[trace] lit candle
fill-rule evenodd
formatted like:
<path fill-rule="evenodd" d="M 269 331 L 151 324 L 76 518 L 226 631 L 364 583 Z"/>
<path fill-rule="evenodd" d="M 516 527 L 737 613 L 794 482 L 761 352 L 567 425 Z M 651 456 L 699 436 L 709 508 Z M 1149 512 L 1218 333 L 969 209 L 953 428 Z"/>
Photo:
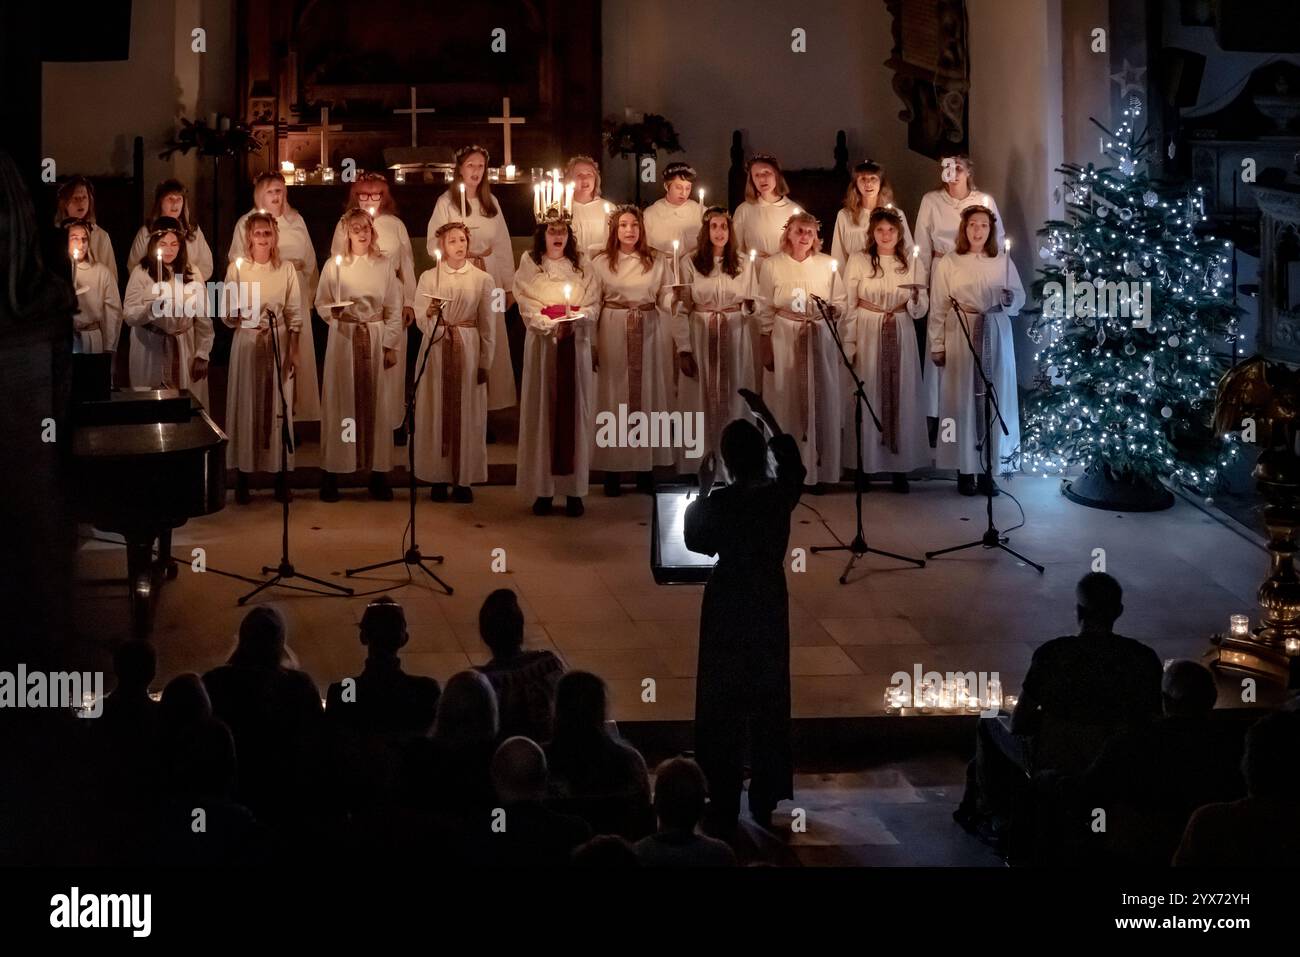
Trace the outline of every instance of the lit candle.
<path fill-rule="evenodd" d="M 673 253 L 673 260 L 675 284 L 680 284 L 679 263 L 678 255 L 680 242 L 677 238 L 672 241 Z"/>
<path fill-rule="evenodd" d="M 699 202 L 702 206 L 704 205 L 705 189 L 701 186 L 698 191 Z"/>
<path fill-rule="evenodd" d="M 334 263 L 336 268 L 335 273 L 335 293 L 334 302 L 338 303 L 342 301 L 341 292 L 341 265 L 343 257 L 340 253 L 334 257 Z"/>
<path fill-rule="evenodd" d="M 542 188 L 541 184 L 534 184 L 534 208 L 535 218 L 541 219 L 543 213 L 542 192 Z"/>
<path fill-rule="evenodd" d="M 832 258 L 830 262 L 831 275 L 830 288 L 830 297 L 833 307 L 835 280 L 838 269 L 838 261 Z"/>
<path fill-rule="evenodd" d="M 467 216 L 466 204 L 466 196 L 465 185 L 463 182 L 459 184 L 460 197 L 460 201 L 462 217 L 463 218 Z"/>
<path fill-rule="evenodd" d="M 367 207 L 368 214 L 373 218 L 377 215 L 377 207 L 373 206 Z"/>
<path fill-rule="evenodd" d="M 749 252 L 749 258 L 750 268 L 748 280 L 748 293 L 747 298 L 753 300 L 753 289 L 755 266 L 756 257 L 757 253 L 756 249 L 751 248 Z"/>
<path fill-rule="evenodd" d="M 241 282 L 240 271 L 242 264 L 242 257 L 238 257 L 235 262 L 236 282 L 236 290 L 233 303 L 228 311 L 231 316 L 238 315 L 240 296 L 240 284 Z"/>
<path fill-rule="evenodd" d="M 505 168 L 505 176 L 507 180 L 512 180 L 516 178 L 516 166 L 513 164 L 507 164 Z"/>
<path fill-rule="evenodd" d="M 1009 281 L 1010 263 L 1009 252 L 1011 245 L 1011 240 L 1007 237 L 1004 241 L 1005 266 L 1004 271 L 1004 287 L 1010 289 Z"/>
<path fill-rule="evenodd" d="M 285 174 L 292 173 L 295 171 L 295 166 L 293 162 L 289 160 L 284 160 L 281 164 L 281 172 Z"/>
<path fill-rule="evenodd" d="M 434 292 L 435 296 L 439 293 L 440 285 L 440 269 L 443 254 L 441 248 L 435 249 L 436 264 L 435 267 L 435 288 Z"/>
<path fill-rule="evenodd" d="M 1233 638 L 1244 638 L 1248 637 L 1250 624 L 1248 615 L 1242 614 L 1234 614 L 1230 616 L 1230 633 Z"/>
<path fill-rule="evenodd" d="M 570 302 L 572 289 L 571 284 L 566 283 L 563 288 L 566 308 L 566 317 L 570 314 L 571 310 Z"/>
<path fill-rule="evenodd" d="M 163 275 L 163 253 L 160 247 L 156 249 L 157 281 L 162 281 Z"/>
<path fill-rule="evenodd" d="M 394 174 L 394 179 L 397 184 L 404 184 L 406 180 L 406 174 L 404 168 L 398 168 Z"/>
<path fill-rule="evenodd" d="M 572 212 L 572 203 L 575 187 L 574 182 L 570 182 L 565 185 L 564 202 L 565 212 L 571 214 Z"/>
<path fill-rule="evenodd" d="M 914 285 L 918 284 L 917 264 L 919 257 L 919 245 L 914 245 L 912 248 L 912 282 Z"/>
<path fill-rule="evenodd" d="M 1300 638 L 1290 637 L 1285 640 L 1285 649 L 1288 655 L 1294 656 L 1300 653 Z"/>
<path fill-rule="evenodd" d="M 77 272 L 80 256 L 80 249 L 74 248 L 72 252 L 72 257 L 73 261 L 72 266 L 72 282 L 75 292 L 77 285 Z"/>

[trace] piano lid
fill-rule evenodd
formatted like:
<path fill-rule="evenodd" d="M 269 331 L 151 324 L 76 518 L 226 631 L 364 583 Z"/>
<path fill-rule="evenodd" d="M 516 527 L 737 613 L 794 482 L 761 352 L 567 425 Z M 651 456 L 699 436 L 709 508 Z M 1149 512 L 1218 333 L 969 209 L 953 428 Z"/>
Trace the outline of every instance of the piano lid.
<path fill-rule="evenodd" d="M 111 394 L 107 401 L 82 403 L 75 407 L 72 453 L 76 458 L 111 458 L 166 454 L 204 449 L 225 442 L 227 437 L 211 418 L 200 402 L 186 391 L 166 390 L 135 391 L 123 390 Z"/>

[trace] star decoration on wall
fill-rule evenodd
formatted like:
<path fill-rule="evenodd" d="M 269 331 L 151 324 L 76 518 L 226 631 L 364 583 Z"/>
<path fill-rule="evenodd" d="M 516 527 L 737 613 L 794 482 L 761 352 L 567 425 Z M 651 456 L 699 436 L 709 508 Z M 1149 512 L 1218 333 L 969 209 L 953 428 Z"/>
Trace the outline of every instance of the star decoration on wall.
<path fill-rule="evenodd" d="M 1119 95 L 1123 97 L 1132 92 L 1142 93 L 1142 78 L 1146 71 L 1146 67 L 1133 67 L 1125 57 L 1121 72 L 1111 74 L 1111 79 L 1120 85 Z"/>

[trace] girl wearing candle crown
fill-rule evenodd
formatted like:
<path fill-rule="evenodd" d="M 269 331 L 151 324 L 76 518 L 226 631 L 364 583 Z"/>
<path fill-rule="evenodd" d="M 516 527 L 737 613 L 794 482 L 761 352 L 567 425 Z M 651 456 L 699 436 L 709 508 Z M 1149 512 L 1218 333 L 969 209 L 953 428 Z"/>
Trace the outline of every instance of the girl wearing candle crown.
<path fill-rule="evenodd" d="M 489 153 L 484 147 L 475 145 L 461 148 L 455 155 L 455 180 L 437 201 L 428 224 L 427 245 L 430 256 L 435 255 L 437 229 L 449 221 L 464 222 L 471 230 L 469 261 L 492 276 L 494 288 L 505 289 L 507 311 L 514 302 L 510 294 L 513 280 L 512 246 L 505 218 L 491 192 L 487 172 Z M 515 377 L 508 347 L 506 313 L 497 313 L 494 340 L 500 347 L 495 350 L 488 385 L 488 411 L 512 407 L 517 401 Z"/>
<path fill-rule="evenodd" d="M 393 499 L 386 473 L 391 469 L 394 447 L 392 422 L 401 420 L 390 407 L 394 391 L 386 385 L 385 371 L 396 366 L 398 341 L 402 331 L 402 296 L 394 259 L 384 254 L 376 241 L 372 219 L 365 210 L 355 209 L 344 215 L 349 249 L 327 263 L 316 294 L 316 309 L 328 318 L 330 331 L 326 349 L 321 436 L 323 475 L 321 501 L 338 502 L 337 474 L 370 470 L 369 494 L 381 502 Z"/>
<path fill-rule="evenodd" d="M 887 174 L 883 167 L 869 159 L 855 166 L 853 178 L 847 190 L 841 209 L 837 215 L 830 254 L 838 261 L 840 271 L 844 271 L 852 254 L 867 247 L 869 218 L 876 208 L 889 208 L 896 212 L 901 222 L 900 243 L 910 257 L 913 241 L 905 213 L 895 205 L 894 193 Z"/>
<path fill-rule="evenodd" d="M 227 303 L 221 318 L 233 330 L 228 374 L 225 428 L 229 438 L 227 464 L 236 469 L 236 503 L 246 504 L 251 500 L 248 476 L 257 471 L 275 473 L 275 497 L 282 501 L 290 497 L 285 474 L 294 467 L 292 451 L 284 463 L 285 473 L 280 472 L 283 451 L 281 389 L 288 408 L 288 426 L 292 429 L 295 368 L 303 319 L 297 272 L 291 263 L 280 260 L 277 220 L 269 213 L 254 213 L 244 219 L 246 259 L 229 264 L 224 281 L 235 286 L 235 298 Z M 250 315 L 240 311 L 245 303 L 256 304 L 257 311 Z M 281 359 L 277 370 L 276 347 Z"/>
<path fill-rule="evenodd" d="M 566 165 L 564 174 L 566 183 L 571 181 L 575 186 L 571 204 L 572 227 L 579 251 L 584 257 L 591 259 L 603 249 L 608 231 L 608 212 L 613 206 L 601 196 L 601 180 L 598 163 L 589 156 L 580 155 L 571 158 Z"/>
<path fill-rule="evenodd" d="M 761 359 L 769 377 L 764 393 L 779 421 L 792 423 L 788 429 L 798 442 L 809 485 L 819 494 L 824 483 L 839 481 L 841 461 L 842 396 L 839 351 L 813 297 L 821 297 L 841 315 L 845 302 L 845 279 L 832 269 L 833 258 L 820 252 L 819 223 L 810 213 L 802 212 L 790 217 L 782 236 L 780 251 L 766 261 L 760 271 L 758 307 Z"/>
<path fill-rule="evenodd" d="M 203 234 L 191 214 L 187 188 L 178 179 L 166 179 L 156 187 L 154 201 L 147 223 L 152 223 L 162 216 L 173 218 L 180 223 L 185 232 L 188 262 L 200 281 L 205 282 L 213 275 L 213 258 L 211 250 Z M 148 244 L 150 227 L 146 225 L 140 227 L 130 248 L 127 259 L 128 270 L 135 268 L 144 258 Z"/>
<path fill-rule="evenodd" d="M 959 471 L 958 490 L 964 496 L 989 491 L 982 473 L 983 453 L 976 447 L 987 434 L 992 440 L 992 462 L 995 475 L 1019 470 L 1020 423 L 1015 355 L 1010 317 L 1018 313 L 1026 298 L 1016 267 L 995 241 L 997 215 L 981 205 L 963 209 L 954 251 L 938 261 L 931 283 L 931 309 L 929 319 L 929 346 L 934 363 L 943 369 L 939 407 L 940 419 L 953 418 L 956 426 L 955 441 L 945 441 L 942 433 L 937 444 L 936 466 Z M 996 419 L 985 431 L 983 389 L 965 332 L 979 353 L 985 373 L 994 386 L 996 399 L 1009 433 L 1004 436 Z M 956 300 L 962 314 L 954 309 L 950 300 Z"/>
<path fill-rule="evenodd" d="M 892 489 L 897 492 L 909 491 L 907 473 L 932 464 L 926 421 L 926 401 L 914 321 L 925 315 L 929 301 L 924 288 L 904 289 L 907 284 L 925 285 L 926 277 L 915 263 L 903 237 L 905 224 L 898 210 L 879 206 L 869 215 L 866 248 L 851 254 L 844 278 L 849 301 L 841 327 L 843 343 L 881 424 L 879 430 L 864 408 L 862 427 L 862 475 L 855 477 L 865 491 L 869 475 L 892 472 Z M 855 420 L 851 405 L 846 413 L 841 462 L 844 470 L 857 471 L 857 439 L 853 434 Z"/>
<path fill-rule="evenodd" d="M 398 215 L 386 177 L 380 172 L 365 172 L 359 174 L 351 187 L 347 209 L 361 208 L 371 215 L 380 249 L 394 259 L 402 295 L 403 331 L 398 340 L 396 365 L 385 372 L 385 379 L 393 394 L 389 407 L 397 411 L 397 419 L 393 424 L 394 429 L 400 429 L 405 411 L 408 370 L 407 363 L 407 330 L 415 321 L 416 276 L 412 248 L 408 230 Z M 348 237 L 341 217 L 331 241 L 331 256 L 346 253 Z"/>
<path fill-rule="evenodd" d="M 600 316 L 597 328 L 597 413 L 610 412 L 616 423 L 628 420 L 632 412 L 671 412 L 669 355 L 661 325 L 666 325 L 671 310 L 674 276 L 671 258 L 659 256 L 647 245 L 641 213 L 636 206 L 624 205 L 613 210 L 606 248 L 593 260 L 592 268 L 600 297 Z M 651 446 L 648 426 L 641 445 L 622 447 L 618 441 L 602 442 L 598 431 L 592 466 L 605 471 L 604 492 L 611 497 L 621 494 L 621 472 L 635 471 L 638 491 L 653 492 L 653 466 L 673 464 L 672 448 Z M 635 434 L 629 425 L 629 439 Z"/>
<path fill-rule="evenodd" d="M 722 207 L 709 207 L 694 242 L 696 249 L 686 262 L 683 278 L 689 285 L 686 310 L 674 310 L 671 324 L 680 374 L 677 385 L 678 406 L 685 415 L 702 414 L 704 422 L 703 454 L 720 452 L 720 435 L 727 422 L 746 416 L 748 405 L 738 393 L 739 388 L 753 390 L 754 374 L 752 326 L 742 304 L 751 298 L 754 280 L 749 258 L 737 252 L 729 213 Z M 703 457 L 690 459 L 683 454 L 678 456 L 679 472 L 698 472 Z M 726 481 L 725 466 L 719 470 Z"/>
<path fill-rule="evenodd" d="M 107 268 L 116 287 L 119 277 L 111 236 L 98 223 L 96 218 L 94 186 L 85 176 L 73 175 L 58 188 L 55 222 L 59 226 L 69 219 L 83 220 L 93 226 L 90 237 L 91 244 L 90 251 L 94 260 Z"/>
<path fill-rule="evenodd" d="M 453 502 L 473 502 L 471 483 L 487 482 L 486 419 L 487 387 L 495 345 L 496 319 L 491 308 L 493 284 L 491 276 L 468 261 L 470 230 L 464 223 L 453 222 L 442 225 L 435 237 L 443 259 L 420 277 L 418 292 L 422 308 L 417 320 L 424 337 L 415 368 L 424 370 L 418 386 L 415 411 L 416 420 L 415 473 L 420 480 L 432 483 L 431 498 L 446 502 L 450 483 Z"/>
<path fill-rule="evenodd" d="M 535 229 L 532 249 L 522 255 L 512 288 L 527 328 L 520 413 L 517 488 L 533 500 L 534 515 L 550 514 L 554 494 L 566 495 L 566 514 L 577 517 L 584 513 L 583 497 L 587 494 L 593 444 L 595 378 L 591 338 L 596 322 L 597 287 L 591 266 L 581 257 L 568 219 L 559 208 L 551 208 Z M 581 319 L 567 320 L 573 314 L 581 314 Z"/>
<path fill-rule="evenodd" d="M 206 289 L 188 265 L 182 224 L 173 219 L 162 217 L 156 221 L 143 260 L 131 271 L 123 301 L 123 313 L 126 324 L 134 329 L 129 354 L 130 386 L 135 389 L 188 389 L 204 406 L 208 404 L 208 356 L 214 337 L 212 324 L 208 314 Z"/>
<path fill-rule="evenodd" d="M 742 254 L 747 254 L 750 249 L 756 250 L 758 260 L 763 261 L 781 251 L 787 222 L 799 206 L 789 195 L 789 189 L 776 156 L 769 154 L 756 154 L 749 159 L 746 165 L 745 201 L 734 211 L 733 222 L 737 245 Z"/>
<path fill-rule="evenodd" d="M 73 318 L 73 353 L 115 352 L 122 322 L 122 304 L 117 285 L 108 269 L 94 259 L 92 236 L 96 228 L 87 221 L 74 219 L 64 222 L 71 275 L 77 300 L 77 311 Z"/>
<path fill-rule="evenodd" d="M 289 204 L 285 181 L 281 173 L 272 171 L 260 174 L 254 182 L 254 208 L 237 221 L 228 255 L 228 261 L 251 258 L 245 244 L 245 221 L 253 212 L 266 211 L 276 218 L 279 240 L 278 251 L 280 259 L 292 264 L 297 274 L 302 322 L 295 365 L 294 422 L 317 421 L 322 417 L 314 337 L 310 319 L 310 306 L 315 300 L 318 275 L 316 256 L 305 221 Z"/>

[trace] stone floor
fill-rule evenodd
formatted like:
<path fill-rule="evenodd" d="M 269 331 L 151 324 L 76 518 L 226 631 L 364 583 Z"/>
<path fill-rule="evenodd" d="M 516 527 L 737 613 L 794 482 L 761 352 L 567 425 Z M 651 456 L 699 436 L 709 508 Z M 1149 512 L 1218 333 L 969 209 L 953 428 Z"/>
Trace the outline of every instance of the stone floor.
<path fill-rule="evenodd" d="M 790 572 L 793 702 L 795 717 L 867 716 L 882 711 L 882 694 L 895 670 L 998 671 L 1006 693 L 1016 692 L 1035 646 L 1050 637 L 1073 631 L 1073 583 L 1102 558 L 1127 589 L 1121 631 L 1149 642 L 1163 658 L 1200 655 L 1211 632 L 1225 628 L 1229 613 L 1255 610 L 1254 592 L 1268 565 L 1265 551 L 1182 500 L 1165 513 L 1119 514 L 1078 507 L 1059 496 L 1057 481 L 1020 477 L 1006 486 L 1023 504 L 1027 524 L 1010 533 L 1012 547 L 1047 566 L 1043 576 L 1008 555 L 978 548 L 935 559 L 921 570 L 873 556 L 861 563 L 846 587 L 836 583 L 844 562 L 838 555 L 808 555 L 806 572 Z M 611 685 L 613 716 L 620 721 L 691 719 L 701 586 L 656 586 L 649 567 L 649 497 L 631 494 L 613 500 L 593 493 L 583 519 L 533 517 L 511 487 L 486 486 L 469 506 L 418 501 L 420 545 L 447 558 L 438 571 L 456 590 L 452 597 L 437 593 L 399 568 L 353 580 L 358 592 L 394 593 L 406 606 L 412 638 L 404 654 L 407 669 L 442 679 L 486 658 L 475 629 L 478 607 L 489 590 L 505 586 L 518 591 L 527 619 L 527 642 L 559 652 L 570 667 L 596 671 Z M 300 491 L 291 511 L 292 559 L 302 573 L 342 583 L 341 569 L 400 556 L 408 512 L 404 490 L 390 503 L 372 503 L 361 490 L 345 490 L 343 502 L 331 505 Z M 229 655 L 243 610 L 235 602 L 251 585 L 184 566 L 161 596 L 154 636 L 159 656 L 158 687 L 177 673 L 210 669 Z M 984 525 L 983 500 L 958 497 L 950 480 L 916 481 L 909 497 L 874 490 L 863 500 L 868 541 L 875 547 L 911 555 L 978 537 Z M 355 628 L 367 598 L 326 598 L 275 588 L 254 601 L 275 601 L 289 618 L 293 652 L 321 686 L 358 671 L 364 658 Z M 233 505 L 178 529 L 172 553 L 187 560 L 201 547 L 210 567 L 249 576 L 280 557 L 280 506 L 263 492 L 247 507 Z M 108 667 L 108 652 L 129 628 L 123 586 L 83 584 L 74 601 L 87 667 Z M 853 533 L 853 496 L 846 486 L 822 497 L 806 496 L 794 517 L 791 548 L 832 543 Z M 88 539 L 80 551 L 79 573 L 84 580 L 123 574 L 122 548 Z M 1004 529 L 1021 521 L 1016 504 L 1005 494 L 995 502 L 995 521 Z M 655 701 L 641 700 L 644 678 L 655 679 Z M 506 572 L 492 571 L 494 550 L 504 549 Z"/>

